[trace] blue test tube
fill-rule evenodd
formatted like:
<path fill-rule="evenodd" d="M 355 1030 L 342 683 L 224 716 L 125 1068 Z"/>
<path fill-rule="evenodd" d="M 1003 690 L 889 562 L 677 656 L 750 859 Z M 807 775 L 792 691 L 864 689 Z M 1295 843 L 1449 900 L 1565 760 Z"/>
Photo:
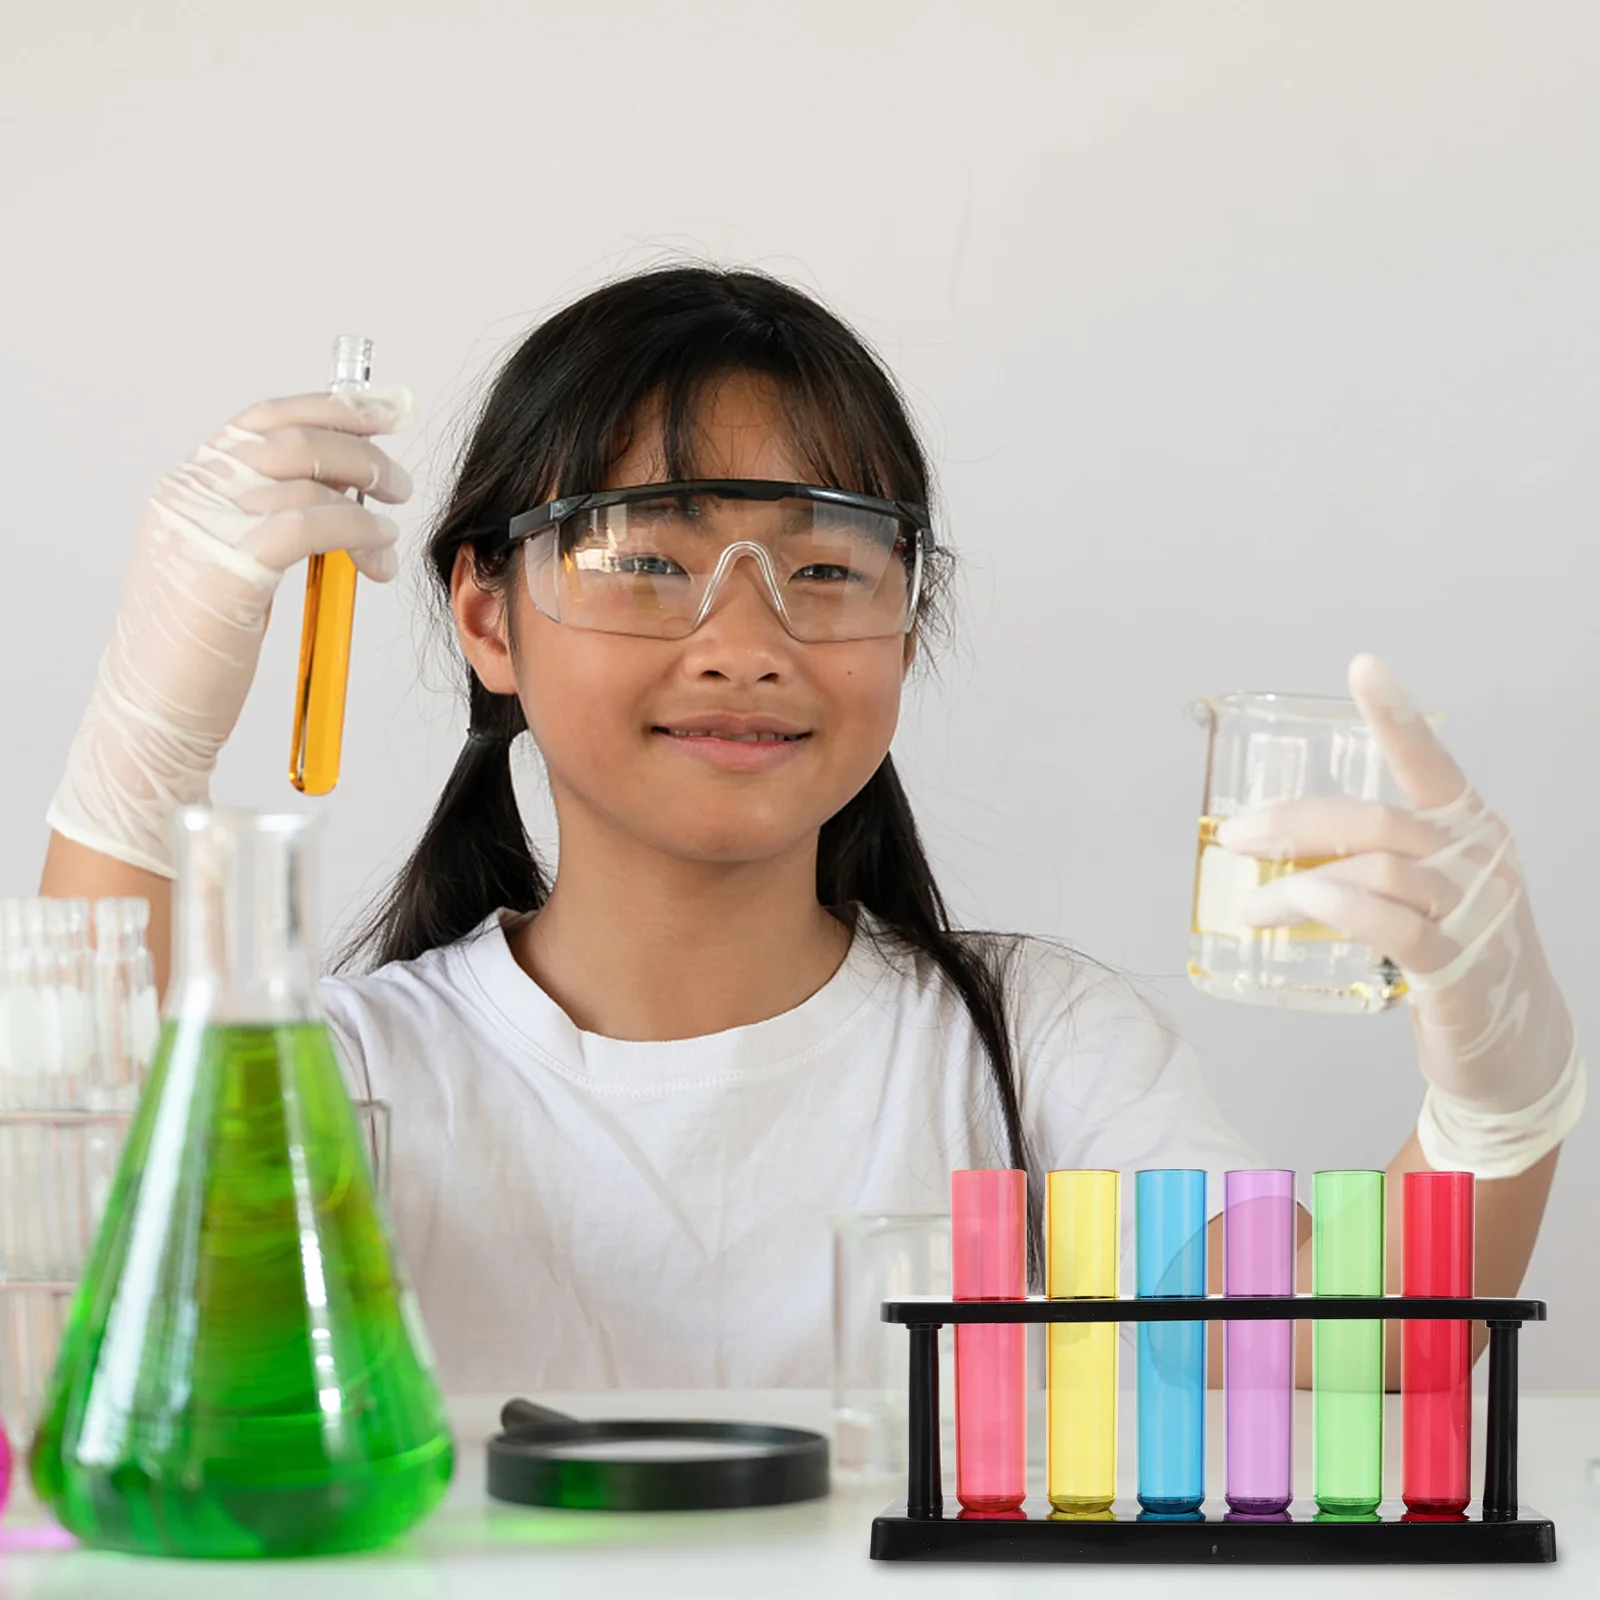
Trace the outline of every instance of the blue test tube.
<path fill-rule="evenodd" d="M 1147 1512 L 1168 1515 L 1194 1512 L 1204 1500 L 1205 1321 L 1141 1322 L 1138 1327 L 1138 1500 Z M 1144 1170 L 1136 1173 L 1137 1295 L 1204 1297 L 1206 1290 L 1206 1173 L 1201 1169 Z"/>

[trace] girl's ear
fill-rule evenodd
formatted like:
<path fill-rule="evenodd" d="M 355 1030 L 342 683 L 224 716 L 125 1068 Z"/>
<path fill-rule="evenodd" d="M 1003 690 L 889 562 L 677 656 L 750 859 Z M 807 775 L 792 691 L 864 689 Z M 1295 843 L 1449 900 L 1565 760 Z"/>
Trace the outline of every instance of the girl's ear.
<path fill-rule="evenodd" d="M 460 646 L 468 662 L 487 691 L 496 694 L 515 695 L 517 687 L 510 646 L 505 602 L 500 592 L 481 583 L 472 550 L 465 545 L 457 550 L 451 578 L 451 607 Z"/>
<path fill-rule="evenodd" d="M 905 636 L 903 659 L 903 676 L 908 675 L 915 661 L 918 650 L 918 634 L 915 628 Z"/>

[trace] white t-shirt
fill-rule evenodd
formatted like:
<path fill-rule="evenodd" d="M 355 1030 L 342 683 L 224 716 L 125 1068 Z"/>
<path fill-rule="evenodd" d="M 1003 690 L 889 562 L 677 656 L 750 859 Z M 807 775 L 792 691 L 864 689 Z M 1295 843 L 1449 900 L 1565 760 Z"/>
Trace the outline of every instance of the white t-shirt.
<path fill-rule="evenodd" d="M 862 929 L 835 977 L 796 1009 L 762 1022 L 687 1041 L 624 1042 L 581 1031 L 516 963 L 496 914 L 465 940 L 359 978 L 326 978 L 320 992 L 354 1092 L 392 1104 L 389 1209 L 447 1390 L 510 1393 L 541 1389 L 826 1386 L 830 1367 L 831 1221 L 838 1212 L 947 1212 L 951 1169 L 1009 1165 L 981 1043 L 962 1004 L 933 966 Z M 1251 1167 L 1261 1164 L 1213 1106 L 1192 1053 L 1121 978 L 1047 941 L 1021 940 L 1014 954 L 1010 1005 L 1025 1122 L 1044 1168 Z"/>

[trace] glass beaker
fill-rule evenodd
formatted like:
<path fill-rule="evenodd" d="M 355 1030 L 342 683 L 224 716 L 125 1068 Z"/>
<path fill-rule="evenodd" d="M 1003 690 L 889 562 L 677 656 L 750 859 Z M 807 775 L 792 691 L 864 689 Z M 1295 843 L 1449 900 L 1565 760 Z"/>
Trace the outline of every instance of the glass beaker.
<path fill-rule="evenodd" d="M 862 1480 L 904 1475 L 907 1465 L 909 1341 L 904 1327 L 883 1322 L 880 1313 L 882 1301 L 917 1296 L 948 1298 L 951 1292 L 951 1223 L 947 1214 L 867 1213 L 833 1217 L 833 1464 L 837 1473 Z M 944 1461 L 952 1462 L 953 1409 L 949 1402 L 953 1383 L 953 1331 L 946 1325 L 940 1332 L 941 1429 L 945 1436 Z"/>
<path fill-rule="evenodd" d="M 1266 693 L 1239 693 L 1195 701 L 1190 711 L 1208 735 L 1187 970 L 1196 988 L 1216 997 L 1281 1008 L 1355 1014 L 1377 1013 L 1396 1005 L 1407 991 L 1400 969 L 1383 954 L 1318 922 L 1258 930 L 1242 922 L 1241 907 L 1252 890 L 1275 879 L 1325 864 L 1328 858 L 1264 861 L 1225 850 L 1215 842 L 1219 823 L 1247 809 L 1281 801 L 1340 797 L 1405 805 L 1375 734 L 1363 721 L 1354 700 Z"/>
<path fill-rule="evenodd" d="M 362 1138 L 316 1003 L 309 903 L 311 817 L 184 811 L 180 821 L 176 965 L 160 1045 L 131 1127 L 91 1259 L 74 1301 L 30 1458 L 35 1491 L 63 1525 L 88 1545 L 149 1554 L 226 1557 L 320 1553 L 379 1545 L 413 1525 L 439 1501 L 451 1475 L 452 1444 L 415 1303 L 398 1267 Z"/>

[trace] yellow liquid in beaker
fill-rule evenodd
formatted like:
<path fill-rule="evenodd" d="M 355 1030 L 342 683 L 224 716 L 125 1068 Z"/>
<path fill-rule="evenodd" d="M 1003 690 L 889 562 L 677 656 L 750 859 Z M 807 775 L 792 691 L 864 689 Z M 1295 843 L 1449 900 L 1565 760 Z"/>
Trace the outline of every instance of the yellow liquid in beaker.
<path fill-rule="evenodd" d="M 1258 886 L 1329 863 L 1336 857 L 1302 858 L 1279 861 L 1260 860 L 1225 850 L 1215 842 L 1220 819 L 1205 817 L 1200 818 L 1195 890 L 1191 926 L 1191 933 L 1239 939 L 1260 938 L 1315 942 L 1345 941 L 1347 936 L 1319 922 L 1304 922 L 1287 927 L 1259 929 L 1246 924 L 1241 914 L 1244 901 Z"/>
<path fill-rule="evenodd" d="M 1200 818 L 1188 970 L 1191 979 L 1206 992 L 1254 1003 L 1288 1005 L 1305 1009 L 1371 1014 L 1396 1004 L 1408 991 L 1398 967 L 1336 929 L 1314 920 L 1277 928 L 1254 928 L 1243 921 L 1242 910 L 1248 896 L 1264 884 L 1326 864 L 1333 856 L 1267 862 L 1225 850 L 1215 841 L 1220 818 Z"/>

